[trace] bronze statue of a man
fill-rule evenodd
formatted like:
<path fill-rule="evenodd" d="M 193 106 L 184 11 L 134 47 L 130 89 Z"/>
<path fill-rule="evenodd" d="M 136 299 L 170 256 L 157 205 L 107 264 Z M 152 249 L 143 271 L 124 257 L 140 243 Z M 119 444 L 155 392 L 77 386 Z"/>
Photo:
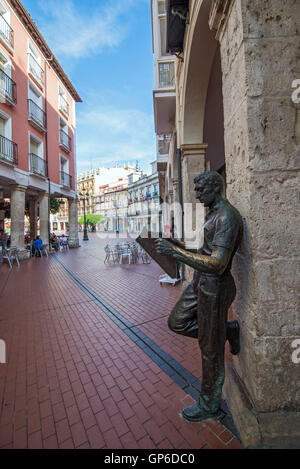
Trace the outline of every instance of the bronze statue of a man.
<path fill-rule="evenodd" d="M 183 417 L 190 421 L 199 421 L 211 418 L 217 418 L 221 415 L 220 406 L 223 385 L 225 377 L 224 360 L 225 342 L 229 339 L 231 354 L 239 354 L 239 325 L 237 321 L 227 321 L 228 310 L 235 297 L 236 291 L 234 280 L 230 271 L 233 257 L 240 243 L 243 232 L 243 224 L 241 214 L 222 196 L 224 185 L 223 179 L 218 173 L 208 171 L 198 174 L 194 180 L 196 198 L 208 208 L 204 226 L 204 241 L 201 250 L 193 250 L 185 249 L 184 243 L 176 240 L 159 239 L 155 241 L 157 251 L 162 254 L 168 255 L 195 269 L 193 280 L 187 287 L 170 314 L 168 322 L 169 328 L 176 333 L 198 339 L 202 357 L 202 387 L 198 401 L 193 405 L 183 409 Z"/>

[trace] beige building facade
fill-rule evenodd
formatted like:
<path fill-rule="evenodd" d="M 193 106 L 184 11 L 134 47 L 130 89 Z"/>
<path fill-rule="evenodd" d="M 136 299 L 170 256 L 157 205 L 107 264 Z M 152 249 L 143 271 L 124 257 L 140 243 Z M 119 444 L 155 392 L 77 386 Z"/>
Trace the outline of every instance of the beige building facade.
<path fill-rule="evenodd" d="M 233 272 L 237 287 L 237 296 L 233 306 L 233 317 L 239 320 L 241 328 L 241 352 L 228 367 L 226 375 L 225 395 L 245 447 L 298 447 L 300 440 L 300 395 L 299 391 L 300 367 L 300 323 L 297 273 L 299 269 L 296 227 L 299 179 L 299 100 L 300 69 L 299 56 L 299 2 L 292 0 L 279 1 L 237 0 L 168 0 L 166 4 L 167 26 L 167 50 L 176 56 L 176 110 L 169 120 L 171 126 L 169 151 L 166 165 L 159 175 L 162 200 L 177 200 L 182 204 L 193 204 L 193 216 L 197 213 L 194 201 L 193 181 L 195 174 L 208 169 L 218 171 L 225 176 L 227 197 L 244 218 L 245 232 L 242 245 L 235 257 Z M 186 222 L 182 214 L 184 228 Z"/>

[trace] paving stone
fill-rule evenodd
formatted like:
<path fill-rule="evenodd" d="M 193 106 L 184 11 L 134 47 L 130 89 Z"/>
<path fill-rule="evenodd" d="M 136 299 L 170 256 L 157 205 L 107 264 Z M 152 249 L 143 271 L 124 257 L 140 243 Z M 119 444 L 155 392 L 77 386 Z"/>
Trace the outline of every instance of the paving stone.
<path fill-rule="evenodd" d="M 190 405 L 196 397 L 201 377 L 200 354 L 197 342 L 173 334 L 167 327 L 167 317 L 181 293 L 181 285 L 160 287 L 158 280 L 161 270 L 156 264 L 113 266 L 104 265 L 104 246 L 107 241 L 92 235 L 85 249 L 71 250 L 43 260 L 35 258 L 21 263 L 20 268 L 12 271 L 1 299 L 1 337 L 6 341 L 10 355 L 9 366 L 0 366 L 0 400 L 3 404 L 0 414 L 0 447 L 25 448 L 97 448 L 116 449 L 229 448 L 241 448 L 240 443 L 221 422 L 208 421 L 205 425 L 186 423 L 179 414 L 185 405 Z M 65 268 L 74 273 L 78 283 L 68 274 Z M 87 288 L 81 289 L 78 282 L 83 282 Z"/>

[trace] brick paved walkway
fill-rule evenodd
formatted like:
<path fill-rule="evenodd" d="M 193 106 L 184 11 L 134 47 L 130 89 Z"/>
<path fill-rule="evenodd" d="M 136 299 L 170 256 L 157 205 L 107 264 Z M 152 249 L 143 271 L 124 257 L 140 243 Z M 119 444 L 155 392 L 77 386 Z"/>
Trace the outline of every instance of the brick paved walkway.
<path fill-rule="evenodd" d="M 60 253 L 52 257 L 22 262 L 19 270 L 16 266 L 10 274 L 6 265 L 0 266 L 0 339 L 5 340 L 7 349 L 7 365 L 0 365 L 0 448 L 100 448 L 107 449 L 156 448 L 162 449 L 241 448 L 240 443 L 227 427 L 228 418 L 218 422 L 211 420 L 199 423 L 186 423 L 179 414 L 183 407 L 194 402 L 188 390 L 195 391 L 201 378 L 199 349 L 196 342 L 173 334 L 167 329 L 166 318 L 181 292 L 181 286 L 160 286 L 158 280 L 161 270 L 156 264 L 144 265 L 104 265 L 104 245 L 108 242 L 90 234 L 90 241 L 77 250 Z M 186 381 L 193 379 L 192 386 L 187 387 Z M 166 360 L 171 360 L 172 368 L 166 366 Z"/>

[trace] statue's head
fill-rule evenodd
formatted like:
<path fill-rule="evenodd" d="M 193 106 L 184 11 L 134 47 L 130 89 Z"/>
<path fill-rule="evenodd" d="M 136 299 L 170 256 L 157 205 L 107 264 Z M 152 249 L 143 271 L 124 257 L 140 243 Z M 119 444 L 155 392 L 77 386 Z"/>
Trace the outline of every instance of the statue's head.
<path fill-rule="evenodd" d="M 197 175 L 194 179 L 196 198 L 202 203 L 206 206 L 210 206 L 216 199 L 222 197 L 224 190 L 224 180 L 220 174 L 216 172 L 210 171 L 206 171 Z"/>

